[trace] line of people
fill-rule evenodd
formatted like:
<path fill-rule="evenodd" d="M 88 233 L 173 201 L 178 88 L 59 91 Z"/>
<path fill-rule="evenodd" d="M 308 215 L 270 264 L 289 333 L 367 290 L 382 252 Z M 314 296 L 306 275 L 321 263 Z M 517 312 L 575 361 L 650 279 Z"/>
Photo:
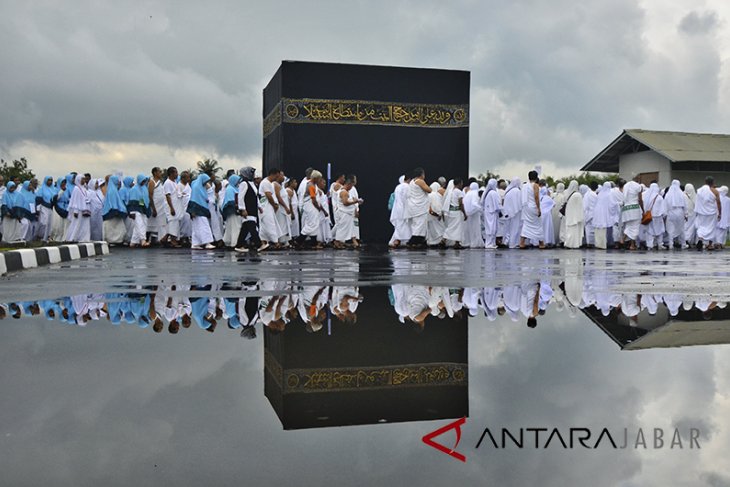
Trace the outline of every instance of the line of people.
<path fill-rule="evenodd" d="M 172 247 L 190 246 L 194 249 L 227 248 L 242 252 L 289 248 L 356 248 L 360 246 L 359 211 L 364 201 L 357 193 L 355 175 L 339 175 L 327 189 L 327 182 L 320 171 L 308 168 L 300 185 L 296 179 L 290 179 L 278 168 L 271 168 L 265 178 L 257 177 L 254 167 L 243 167 L 237 174 L 231 169 L 223 180 L 204 172 L 194 177 L 188 170 L 179 174 L 175 166 L 164 169 L 154 167 L 150 176 L 141 173 L 135 178 L 118 174 L 95 179 L 89 174 L 72 173 L 56 180 L 47 175 L 39 185 L 37 180 L 0 182 L 0 240 L 11 243 L 32 241 L 79 242 L 105 240 L 111 244 L 147 247 L 154 243 Z"/>
<path fill-rule="evenodd" d="M 704 185 L 696 192 L 692 184 L 682 185 L 675 179 L 668 188 L 661 189 L 655 181 L 648 186 L 624 179 L 581 186 L 573 179 L 566 189 L 562 182 L 551 190 L 536 171 L 530 171 L 526 184 L 516 177 L 510 181 L 491 179 L 482 187 L 473 177 L 466 186 L 461 178 L 454 178 L 447 183 L 443 177 L 429 185 L 425 182 L 425 172 L 420 167 L 410 174 L 402 176 L 390 198 L 390 221 L 395 229 L 388 245 L 392 248 L 412 248 L 441 247 L 484 249 L 537 247 L 542 248 L 562 247 L 567 248 L 685 249 L 691 247 L 710 250 L 724 248 L 730 225 L 730 199 L 727 186 L 716 188 L 712 177 L 707 177 Z"/>

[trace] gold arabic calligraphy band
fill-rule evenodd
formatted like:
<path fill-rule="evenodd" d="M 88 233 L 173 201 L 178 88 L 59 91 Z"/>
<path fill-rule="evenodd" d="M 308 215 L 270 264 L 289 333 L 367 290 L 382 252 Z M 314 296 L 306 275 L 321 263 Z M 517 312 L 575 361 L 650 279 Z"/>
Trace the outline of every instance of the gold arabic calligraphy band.
<path fill-rule="evenodd" d="M 350 124 L 437 128 L 458 128 L 469 127 L 469 105 L 431 104 L 423 104 L 354 100 L 302 99 L 282 98 L 280 102 L 266 115 L 263 125 L 264 138 L 272 133 L 281 123 L 316 124 Z"/>

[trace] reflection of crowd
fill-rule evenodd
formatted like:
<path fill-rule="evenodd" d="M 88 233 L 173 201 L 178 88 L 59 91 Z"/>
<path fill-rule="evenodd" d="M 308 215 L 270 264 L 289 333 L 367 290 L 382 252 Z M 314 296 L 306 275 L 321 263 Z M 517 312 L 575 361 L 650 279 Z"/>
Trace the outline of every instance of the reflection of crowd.
<path fill-rule="evenodd" d="M 362 299 L 356 286 L 299 286 L 273 281 L 264 281 L 248 285 L 215 285 L 197 286 L 165 285 L 140 287 L 129 293 L 83 294 L 56 299 L 16 302 L 0 305 L 0 320 L 8 317 L 16 319 L 26 316 L 44 316 L 49 320 L 57 320 L 63 323 L 81 326 L 104 320 L 116 325 L 134 324 L 141 328 L 151 327 L 158 334 L 166 328 L 170 334 L 177 334 L 181 328 L 190 328 L 193 323 L 211 333 L 224 321 L 231 330 L 240 330 L 241 336 L 251 339 L 256 337 L 255 327 L 258 322 L 276 331 L 283 331 L 289 322 L 300 319 L 305 323 L 308 331 L 315 332 L 322 329 L 327 319 L 333 318 L 345 323 L 355 323 L 357 308 Z M 217 294 L 236 294 L 240 292 L 241 297 L 216 297 Z"/>
<path fill-rule="evenodd" d="M 401 284 L 391 285 L 390 296 L 391 302 L 401 322 L 411 322 L 421 329 L 425 326 L 426 317 L 432 316 L 441 319 L 460 317 L 467 313 L 470 317 L 478 316 L 480 309 L 491 322 L 501 315 L 507 315 L 514 321 L 518 321 L 521 313 L 527 320 L 527 325 L 534 328 L 537 324 L 537 316 L 543 315 L 553 297 L 553 289 L 548 279 L 526 284 L 518 284 L 501 287 L 469 288 L 452 289 L 444 287 L 437 287 Z"/>
<path fill-rule="evenodd" d="M 612 311 L 617 311 L 635 322 L 638 315 L 643 311 L 655 316 L 661 306 L 665 306 L 670 316 L 678 316 L 680 309 L 701 311 L 705 319 L 711 319 L 713 309 L 723 309 L 727 304 L 710 297 L 699 297 L 694 300 L 678 294 L 624 293 L 610 290 L 602 276 L 585 276 L 589 279 L 574 277 L 561 282 L 552 281 L 548 279 L 497 287 L 471 288 L 452 288 L 399 284 L 392 285 L 389 294 L 391 303 L 401 322 L 411 322 L 422 330 L 428 317 L 444 319 L 464 316 L 465 312 L 471 318 L 483 313 L 489 321 L 494 321 L 499 316 L 507 315 L 512 321 L 518 321 L 521 317 L 527 321 L 527 326 L 535 328 L 539 316 L 544 315 L 549 306 L 560 312 L 566 309 L 571 316 L 576 316 L 576 311 L 594 307 L 604 316 L 609 316 Z"/>

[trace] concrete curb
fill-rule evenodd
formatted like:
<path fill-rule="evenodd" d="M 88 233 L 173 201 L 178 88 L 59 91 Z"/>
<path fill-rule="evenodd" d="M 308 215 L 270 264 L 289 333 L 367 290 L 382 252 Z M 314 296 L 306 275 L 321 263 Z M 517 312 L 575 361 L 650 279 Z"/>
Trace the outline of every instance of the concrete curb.
<path fill-rule="evenodd" d="M 94 242 L 64 245 L 53 247 L 45 247 L 29 249 L 22 249 L 0 252 L 0 275 L 20 270 L 32 268 L 45 265 L 74 260 L 87 257 L 109 254 L 109 249 L 108 242 Z"/>

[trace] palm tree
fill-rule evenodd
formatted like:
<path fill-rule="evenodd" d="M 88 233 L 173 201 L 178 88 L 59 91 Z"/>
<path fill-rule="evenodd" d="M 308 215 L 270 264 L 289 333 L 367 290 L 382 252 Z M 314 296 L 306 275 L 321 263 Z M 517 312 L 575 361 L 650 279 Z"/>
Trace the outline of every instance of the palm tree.
<path fill-rule="evenodd" d="M 212 176 L 215 175 L 222 170 L 217 160 L 209 157 L 197 162 L 197 169 L 199 174 L 205 173 Z"/>

